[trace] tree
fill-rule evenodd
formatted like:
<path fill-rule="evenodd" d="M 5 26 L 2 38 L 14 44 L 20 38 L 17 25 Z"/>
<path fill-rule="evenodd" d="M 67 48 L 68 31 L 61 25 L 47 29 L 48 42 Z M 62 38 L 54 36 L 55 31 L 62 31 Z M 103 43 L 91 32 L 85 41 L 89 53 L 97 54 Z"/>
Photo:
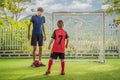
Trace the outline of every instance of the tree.
<path fill-rule="evenodd" d="M 3 8 L 4 5 L 3 4 L 5 0 L 0 0 L 0 18 L 4 16 L 5 15 L 4 10 L 4 6 Z"/>
<path fill-rule="evenodd" d="M 110 5 L 106 11 L 107 14 L 111 14 L 112 16 L 113 13 L 118 14 L 120 14 L 120 0 L 105 0 L 105 2 L 103 2 L 103 5 L 107 5 L 106 4 Z"/>
<path fill-rule="evenodd" d="M 2 8 L 3 6 L 4 12 L 6 12 L 5 15 L 5 17 L 10 16 L 12 17 L 10 18 L 12 18 L 17 21 L 19 17 L 21 12 L 25 11 L 26 8 L 21 6 L 20 5 L 25 2 L 30 2 L 32 0 L 3 0 L 2 2 L 4 3 L 1 3 Z M 11 12 L 12 16 L 10 15 Z M 7 11 L 5 11 L 5 10 L 6 10 Z"/>
<path fill-rule="evenodd" d="M 119 21 L 120 15 L 120 0 L 105 0 L 105 2 L 103 2 L 103 5 L 111 5 L 107 8 L 109 9 L 106 9 L 106 14 L 108 15 L 112 15 L 114 13 L 119 16 L 115 19 L 113 21 L 116 25 L 117 27 L 120 23 L 120 19 Z"/>

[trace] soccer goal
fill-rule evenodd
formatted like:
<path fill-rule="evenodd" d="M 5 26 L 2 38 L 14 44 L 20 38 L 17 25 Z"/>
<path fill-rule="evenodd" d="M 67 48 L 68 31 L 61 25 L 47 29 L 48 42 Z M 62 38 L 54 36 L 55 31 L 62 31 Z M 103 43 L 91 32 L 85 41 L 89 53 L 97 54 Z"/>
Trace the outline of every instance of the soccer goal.
<path fill-rule="evenodd" d="M 65 61 L 93 61 L 98 62 L 105 63 L 105 53 L 104 55 L 105 48 L 104 50 L 105 46 L 105 40 L 104 35 L 105 37 L 104 32 L 105 34 L 104 25 L 104 12 L 53 12 L 52 14 L 52 18 L 53 30 L 57 28 L 56 25 L 57 21 L 59 20 L 63 20 L 65 24 L 65 26 L 64 28 L 67 32 L 69 36 L 69 47 L 66 51 L 66 57 L 70 58 L 70 59 L 69 59 Z M 71 59 L 71 58 L 73 58 L 75 59 Z M 81 58 L 83 59 L 80 59 Z"/>

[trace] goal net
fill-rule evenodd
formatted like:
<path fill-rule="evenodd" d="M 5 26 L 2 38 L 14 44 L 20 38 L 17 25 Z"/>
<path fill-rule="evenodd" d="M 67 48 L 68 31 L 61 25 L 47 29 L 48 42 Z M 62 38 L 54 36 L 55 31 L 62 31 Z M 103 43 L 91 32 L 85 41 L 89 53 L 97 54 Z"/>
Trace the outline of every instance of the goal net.
<path fill-rule="evenodd" d="M 105 62 L 104 48 L 105 44 L 104 33 L 104 13 L 102 12 L 53 12 L 52 14 L 52 18 L 53 30 L 57 28 L 57 21 L 59 20 L 63 20 L 65 25 L 64 29 L 66 30 L 69 36 L 69 47 L 70 48 L 66 49 L 66 54 L 65 52 L 66 57 L 71 58 L 65 61 L 97 61 L 103 63 Z M 70 59 L 73 58 L 75 59 Z M 83 59 L 84 58 L 86 59 Z"/>

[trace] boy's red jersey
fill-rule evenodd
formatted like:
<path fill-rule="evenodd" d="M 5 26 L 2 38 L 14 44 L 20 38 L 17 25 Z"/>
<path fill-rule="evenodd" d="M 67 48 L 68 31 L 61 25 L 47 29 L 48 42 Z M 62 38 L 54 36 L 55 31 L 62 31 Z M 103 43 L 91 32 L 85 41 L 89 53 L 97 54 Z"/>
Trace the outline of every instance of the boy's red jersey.
<path fill-rule="evenodd" d="M 55 52 L 64 53 L 65 51 L 65 42 L 68 37 L 67 32 L 63 29 L 56 29 L 53 34 L 52 37 L 54 39 L 55 39 L 52 49 L 52 53 Z"/>

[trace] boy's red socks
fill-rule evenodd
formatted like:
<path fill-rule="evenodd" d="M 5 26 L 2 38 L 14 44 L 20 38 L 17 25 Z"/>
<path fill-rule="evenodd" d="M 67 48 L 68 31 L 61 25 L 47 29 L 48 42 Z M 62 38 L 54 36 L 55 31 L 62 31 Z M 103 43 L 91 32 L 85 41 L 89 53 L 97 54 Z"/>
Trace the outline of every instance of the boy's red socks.
<path fill-rule="evenodd" d="M 61 68 L 61 73 L 64 73 L 65 63 L 65 61 L 61 61 L 61 66 L 62 70 Z"/>
<path fill-rule="evenodd" d="M 52 64 L 53 64 L 53 59 L 50 59 L 48 63 L 48 71 L 50 72 Z"/>

